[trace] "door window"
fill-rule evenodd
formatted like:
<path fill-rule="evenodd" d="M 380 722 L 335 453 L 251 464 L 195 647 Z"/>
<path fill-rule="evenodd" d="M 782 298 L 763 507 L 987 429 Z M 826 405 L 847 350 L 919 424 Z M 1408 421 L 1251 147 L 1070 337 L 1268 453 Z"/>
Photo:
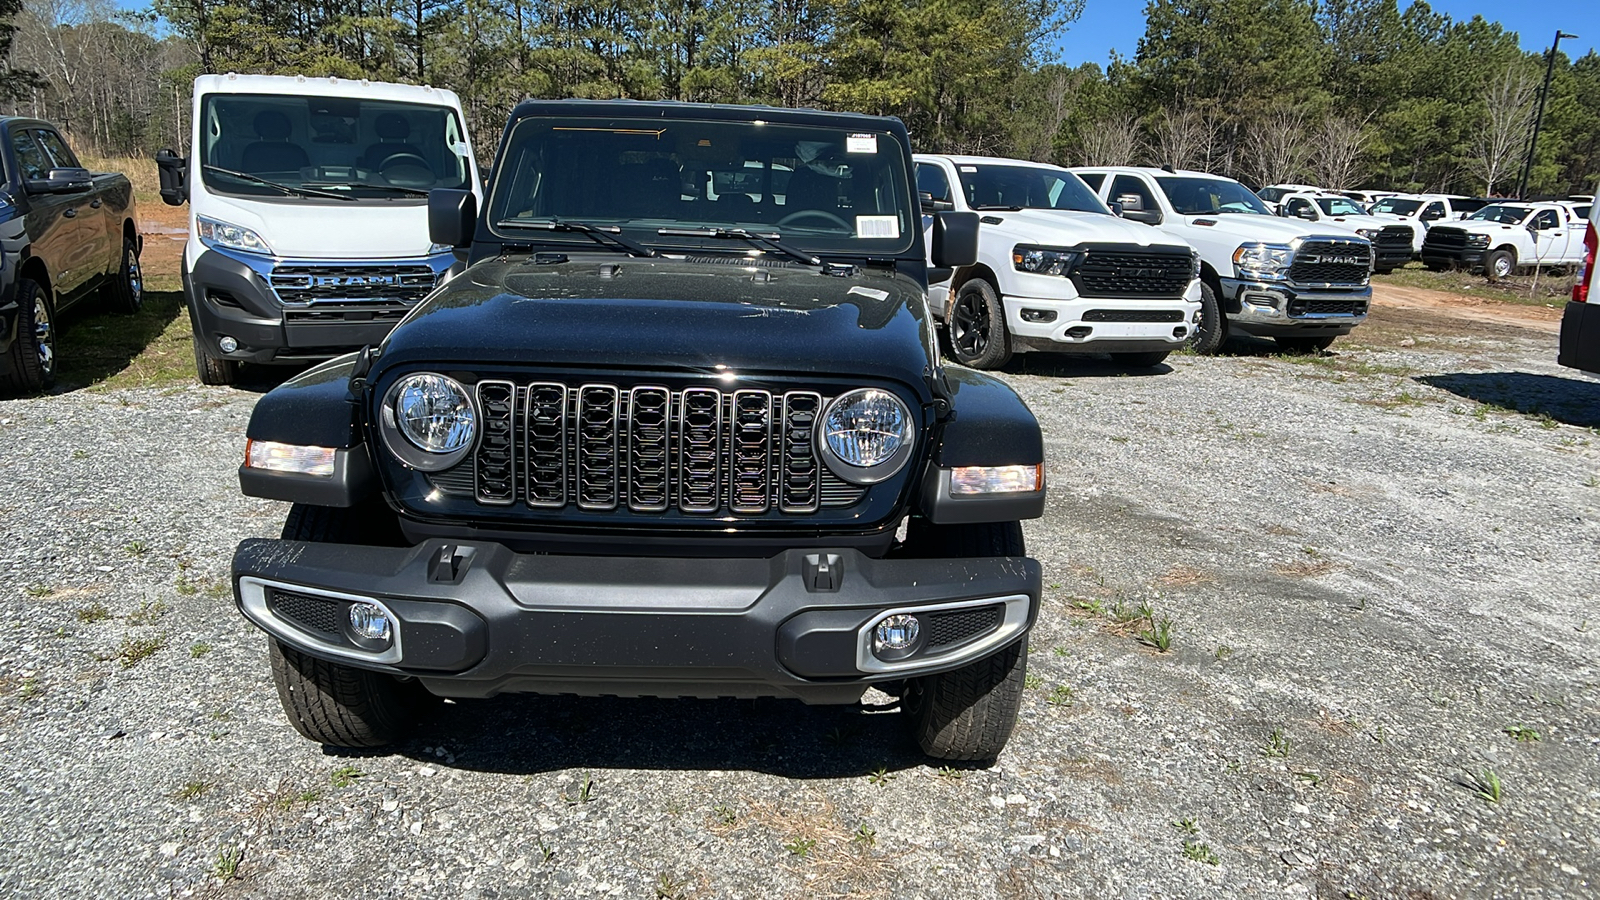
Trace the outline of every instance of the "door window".
<path fill-rule="evenodd" d="M 1159 210 L 1159 206 L 1156 202 L 1142 179 L 1128 175 L 1119 175 L 1113 180 L 1110 201 L 1121 202 L 1125 211 Z"/>
<path fill-rule="evenodd" d="M 58 134 L 51 130 L 45 129 L 36 129 L 34 133 L 38 141 L 43 147 L 56 168 L 78 168 L 80 164 L 75 156 Z"/>
<path fill-rule="evenodd" d="M 935 201 L 951 201 L 951 191 L 948 179 L 941 167 L 932 163 L 917 163 L 916 168 L 917 185 L 919 193 L 929 193 Z"/>
<path fill-rule="evenodd" d="M 1315 219 L 1316 215 L 1310 202 L 1303 198 L 1297 198 L 1290 201 L 1285 210 L 1286 215 L 1292 217 L 1301 217 L 1309 219 Z M 1308 211 L 1311 215 L 1305 215 Z"/>
<path fill-rule="evenodd" d="M 1105 178 L 1105 173 L 1079 173 L 1080 179 L 1084 181 L 1090 188 L 1098 193 Z"/>
<path fill-rule="evenodd" d="M 1445 212 L 1443 203 L 1435 202 L 1426 207 L 1419 218 L 1423 221 L 1432 221 L 1444 218 Z"/>
<path fill-rule="evenodd" d="M 1559 227 L 1560 223 L 1554 211 L 1552 210 L 1543 210 L 1536 217 L 1533 224 L 1535 229 L 1540 230 L 1554 229 Z"/>
<path fill-rule="evenodd" d="M 22 177 L 24 181 L 40 180 L 46 178 L 51 165 L 40 147 L 28 132 L 19 130 L 12 133 L 13 146 Z"/>

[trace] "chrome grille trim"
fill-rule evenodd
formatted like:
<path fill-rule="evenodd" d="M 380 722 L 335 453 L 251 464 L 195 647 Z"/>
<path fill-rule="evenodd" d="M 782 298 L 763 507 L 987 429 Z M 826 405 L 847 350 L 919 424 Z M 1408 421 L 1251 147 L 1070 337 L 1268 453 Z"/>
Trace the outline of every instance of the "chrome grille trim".
<path fill-rule="evenodd" d="M 669 508 L 670 486 L 670 439 L 672 415 L 671 392 L 666 386 L 636 386 L 630 391 L 628 422 L 628 507 L 638 512 L 663 512 Z"/>
<path fill-rule="evenodd" d="M 781 425 L 781 463 L 779 493 L 780 510 L 787 513 L 809 513 L 817 511 L 820 505 L 820 481 L 814 442 L 814 430 L 823 405 L 821 395 L 815 392 L 794 391 L 784 394 Z"/>
<path fill-rule="evenodd" d="M 529 385 L 524 396 L 526 504 L 538 508 L 560 508 L 567 505 L 567 422 L 568 392 L 564 383 L 538 382 Z"/>
<path fill-rule="evenodd" d="M 685 512 L 715 513 L 721 506 L 720 475 L 721 471 L 722 393 L 714 388 L 687 388 L 681 394 L 681 419 L 679 435 L 679 462 L 681 478 L 679 508 Z"/>
<path fill-rule="evenodd" d="M 586 384 L 578 389 L 575 443 L 576 447 L 576 491 L 578 507 L 590 510 L 612 510 L 618 506 L 618 436 L 619 390 L 615 385 L 599 384 Z"/>
<path fill-rule="evenodd" d="M 476 385 L 477 403 L 481 419 L 482 434 L 474 455 L 475 495 L 479 503 L 494 505 L 509 505 L 515 502 L 517 491 L 515 441 L 515 413 L 517 390 L 515 383 L 499 380 L 484 380 Z"/>
<path fill-rule="evenodd" d="M 758 390 L 740 390 L 733 394 L 729 455 L 729 506 L 735 513 L 765 513 L 770 507 L 771 470 L 772 396 L 770 392 Z"/>

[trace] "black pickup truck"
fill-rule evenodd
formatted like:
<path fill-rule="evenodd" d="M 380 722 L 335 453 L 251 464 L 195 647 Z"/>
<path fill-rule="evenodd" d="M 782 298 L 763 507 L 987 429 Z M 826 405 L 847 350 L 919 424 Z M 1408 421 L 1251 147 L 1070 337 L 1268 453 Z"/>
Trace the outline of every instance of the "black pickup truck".
<path fill-rule="evenodd" d="M 139 257 L 142 247 L 131 184 L 123 174 L 95 174 L 84 168 L 54 126 L 39 119 L 0 116 L 0 165 L 4 169 L 0 190 L 0 354 L 0 394 L 31 394 L 52 387 L 56 373 L 56 337 L 60 314 L 88 297 L 101 296 L 116 310 L 134 314 L 144 302 Z"/>
<path fill-rule="evenodd" d="M 377 746 L 401 737 L 419 705 L 435 697 L 488 697 L 504 691 L 651 697 L 782 697 L 823 704 L 854 704 L 870 685 L 900 699 L 908 726 L 927 754 L 948 759 L 990 759 L 1009 740 L 1022 697 L 1028 632 L 1039 610 L 1041 566 L 1025 554 L 1020 520 L 1042 515 L 1045 495 L 1042 434 L 1033 414 L 1001 380 L 940 364 L 926 298 L 927 266 L 972 265 L 977 255 L 977 215 L 936 211 L 926 254 L 907 131 L 897 119 L 770 108 L 614 101 L 525 101 L 512 112 L 481 216 L 471 193 L 435 189 L 429 199 L 433 241 L 458 248 L 471 265 L 415 307 L 380 345 L 322 364 L 261 397 L 252 416 L 240 479 L 245 494 L 293 502 L 280 540 L 245 540 L 232 562 L 237 605 L 266 633 L 278 695 L 292 723 L 307 738 L 344 747 Z"/>

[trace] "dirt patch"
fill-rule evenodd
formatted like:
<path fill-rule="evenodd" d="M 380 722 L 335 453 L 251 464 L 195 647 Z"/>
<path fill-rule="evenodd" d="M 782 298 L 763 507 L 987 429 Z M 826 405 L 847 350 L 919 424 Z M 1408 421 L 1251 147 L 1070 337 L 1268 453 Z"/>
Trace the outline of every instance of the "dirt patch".
<path fill-rule="evenodd" d="M 1513 304 L 1440 291 L 1375 283 L 1373 289 L 1374 316 L 1397 321 L 1412 319 L 1421 324 L 1429 320 L 1452 319 L 1495 326 L 1498 330 L 1508 326 L 1554 334 L 1558 332 L 1562 310 L 1539 306 Z M 1388 316 L 1383 313 L 1390 310 L 1426 314 L 1422 316 Z"/>

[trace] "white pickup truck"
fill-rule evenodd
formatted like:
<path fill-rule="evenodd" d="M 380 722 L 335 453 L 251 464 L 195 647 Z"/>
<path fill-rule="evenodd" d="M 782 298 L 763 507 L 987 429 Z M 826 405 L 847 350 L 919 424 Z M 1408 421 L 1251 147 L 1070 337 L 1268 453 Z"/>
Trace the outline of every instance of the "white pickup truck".
<path fill-rule="evenodd" d="M 1600 207 L 1594 206 L 1592 199 L 1588 202 L 1589 216 L 1581 242 L 1584 249 L 1584 261 L 1573 289 L 1572 298 L 1566 305 L 1560 330 L 1558 364 L 1600 375 L 1600 261 L 1596 258 L 1600 250 Z"/>
<path fill-rule="evenodd" d="M 1414 226 L 1368 214 L 1359 203 L 1343 195 L 1329 192 L 1300 192 L 1280 197 L 1281 215 L 1319 224 L 1329 228 L 1348 230 L 1373 242 L 1375 273 L 1387 274 L 1409 262 L 1414 252 Z"/>
<path fill-rule="evenodd" d="M 1237 181 L 1203 173 L 1139 167 L 1085 167 L 1073 169 L 1107 202 L 1117 204 L 1126 218 L 1155 226 L 1195 247 L 1201 257 L 1202 303 L 1201 326 L 1193 346 L 1200 353 L 1215 353 L 1232 330 L 1273 339 L 1286 350 L 1302 352 L 1324 349 L 1365 320 L 1371 299 L 1372 242 L 1344 229 L 1331 229 L 1272 215 L 1260 198 Z"/>
<path fill-rule="evenodd" d="M 1437 271 L 1453 268 L 1465 268 L 1473 272 L 1483 272 L 1494 278 L 1509 277 L 1520 268 L 1556 265 L 1571 265 L 1582 261 L 1584 254 L 1583 236 L 1585 224 L 1593 204 L 1553 203 L 1531 203 L 1508 201 L 1484 207 L 1462 220 L 1430 228 L 1420 254 L 1427 268 Z"/>
<path fill-rule="evenodd" d="M 1394 194 L 1380 200 L 1372 206 L 1371 213 L 1375 217 L 1403 222 L 1413 226 L 1414 236 L 1413 253 L 1420 253 L 1427 230 L 1434 225 L 1462 219 L 1493 201 L 1454 195 L 1430 194 Z"/>
<path fill-rule="evenodd" d="M 919 155 L 914 157 L 926 228 L 937 210 L 973 211 L 981 215 L 978 264 L 958 270 L 929 269 L 929 301 L 935 316 L 946 323 L 952 353 L 959 363 L 980 368 L 999 368 L 1016 352 L 1037 351 L 1078 354 L 1108 353 L 1115 362 L 1130 368 L 1152 367 L 1193 338 L 1201 309 L 1197 254 L 1184 240 L 1120 220 L 1072 172 L 1059 167 L 1017 160 L 967 156 Z"/>

